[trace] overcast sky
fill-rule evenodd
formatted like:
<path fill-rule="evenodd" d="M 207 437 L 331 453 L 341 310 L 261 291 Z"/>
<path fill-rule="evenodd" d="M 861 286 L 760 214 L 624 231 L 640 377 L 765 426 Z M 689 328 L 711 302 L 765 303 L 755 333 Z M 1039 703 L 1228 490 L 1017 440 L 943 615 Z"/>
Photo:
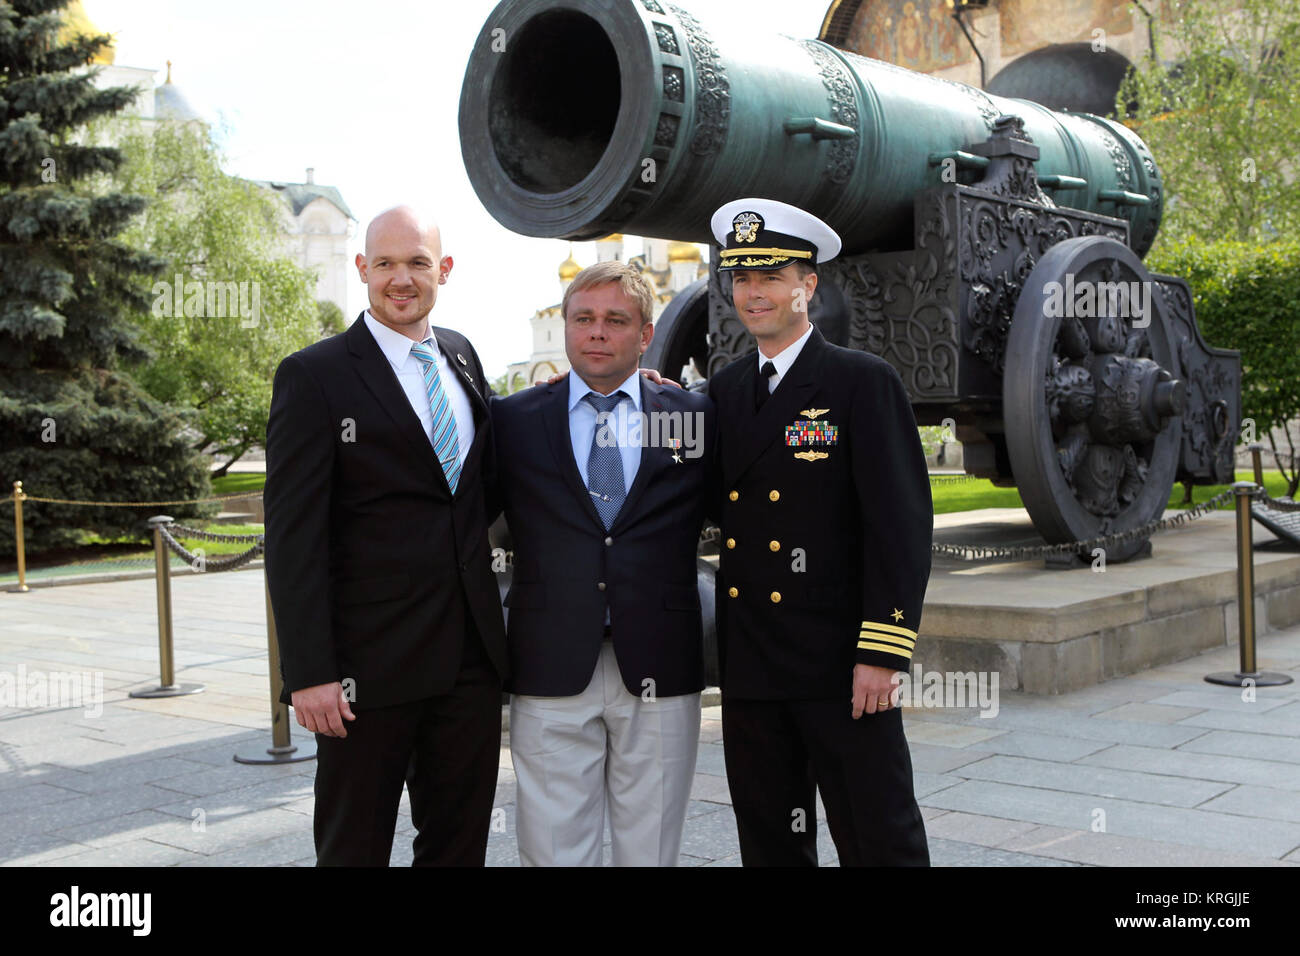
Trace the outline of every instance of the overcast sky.
<path fill-rule="evenodd" d="M 459 94 L 471 44 L 496 4 L 490 0 L 224 0 L 149 0 L 82 0 L 89 17 L 102 30 L 116 35 L 116 64 L 157 69 L 161 83 L 167 59 L 173 62 L 172 80 L 196 107 L 223 122 L 229 172 L 248 178 L 302 182 L 306 167 L 314 167 L 316 182 L 337 186 L 359 222 L 349 256 L 358 251 L 366 222 L 385 207 L 404 201 L 432 210 L 443 226 L 445 251 L 456 259 L 452 279 L 441 289 L 433 320 L 469 334 L 491 377 L 503 373 L 507 363 L 526 359 L 532 349 L 528 319 L 536 309 L 557 302 L 560 294 L 556 270 L 569 251 L 567 242 L 523 237 L 505 230 L 481 207 L 464 171 L 457 133 Z M 677 0 L 708 23 L 743 15 L 749 27 L 801 37 L 816 37 L 826 8 L 824 2 L 792 3 L 787 0 Z M 350 271 L 349 320 L 365 307 L 365 289 Z M 594 245 L 576 244 L 575 256 L 583 266 L 595 261 Z M 625 255 L 641 251 L 635 239 Z"/>

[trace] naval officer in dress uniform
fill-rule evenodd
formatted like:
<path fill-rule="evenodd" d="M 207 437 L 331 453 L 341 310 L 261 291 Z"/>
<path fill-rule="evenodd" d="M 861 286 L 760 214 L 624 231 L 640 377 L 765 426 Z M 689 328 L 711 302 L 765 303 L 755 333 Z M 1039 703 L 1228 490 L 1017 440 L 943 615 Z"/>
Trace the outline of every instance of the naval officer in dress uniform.
<path fill-rule="evenodd" d="M 759 346 L 710 378 L 708 392 L 718 407 L 721 541 L 717 605 L 725 759 L 744 865 L 817 865 L 815 789 L 820 791 L 841 865 L 929 865 L 926 835 L 913 790 L 911 763 L 897 702 L 897 672 L 909 669 L 929 573 L 933 514 L 925 461 L 908 396 L 895 369 L 878 356 L 829 344 L 808 320 L 808 305 L 818 285 L 817 266 L 838 254 L 841 240 L 828 225 L 796 207 L 765 199 L 742 199 L 724 205 L 712 216 L 712 230 L 720 246 L 718 271 L 729 275 L 737 314 Z"/>

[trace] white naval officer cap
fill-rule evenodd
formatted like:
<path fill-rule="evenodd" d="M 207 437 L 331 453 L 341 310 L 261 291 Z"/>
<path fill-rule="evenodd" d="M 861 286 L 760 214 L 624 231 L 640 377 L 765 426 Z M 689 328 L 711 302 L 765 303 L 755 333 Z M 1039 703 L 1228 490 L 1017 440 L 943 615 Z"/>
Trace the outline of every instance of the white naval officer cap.
<path fill-rule="evenodd" d="M 725 203 L 711 217 L 711 230 L 721 247 L 718 271 L 750 270 L 775 270 L 799 261 L 815 266 L 833 259 L 841 250 L 841 240 L 834 230 L 820 219 L 793 205 L 770 199 L 747 198 Z"/>

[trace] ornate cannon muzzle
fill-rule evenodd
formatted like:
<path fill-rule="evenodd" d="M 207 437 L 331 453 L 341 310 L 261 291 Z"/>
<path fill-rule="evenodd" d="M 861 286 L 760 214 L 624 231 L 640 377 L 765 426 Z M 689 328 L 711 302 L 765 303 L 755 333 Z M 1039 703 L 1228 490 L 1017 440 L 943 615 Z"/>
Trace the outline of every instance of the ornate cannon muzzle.
<path fill-rule="evenodd" d="M 488 17 L 470 57 L 461 98 L 459 123 L 464 161 L 479 199 L 500 223 L 519 234 L 584 240 L 619 232 L 709 243 L 708 217 L 723 201 L 756 194 L 793 203 L 834 225 L 847 253 L 904 248 L 912 237 L 913 196 L 943 182 L 970 182 L 988 173 L 989 163 L 1025 161 L 1050 199 L 1060 205 L 1128 220 L 1130 246 L 1141 256 L 1154 240 L 1161 216 L 1161 176 L 1142 140 L 1121 124 L 1098 116 L 1056 112 L 1029 101 L 1009 99 L 840 50 L 821 42 L 705 25 L 692 14 L 662 0 L 503 0 Z M 991 158 L 977 150 L 1003 114 L 1017 115 L 1040 153 L 1036 166 L 1025 157 Z"/>

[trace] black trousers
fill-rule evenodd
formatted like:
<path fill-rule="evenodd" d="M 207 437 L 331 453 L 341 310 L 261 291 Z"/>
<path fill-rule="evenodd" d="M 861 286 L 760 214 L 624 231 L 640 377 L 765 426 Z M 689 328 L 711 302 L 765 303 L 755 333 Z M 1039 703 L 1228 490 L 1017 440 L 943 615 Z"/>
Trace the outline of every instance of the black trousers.
<path fill-rule="evenodd" d="M 457 683 L 449 693 L 389 707 L 355 711 L 356 720 L 346 722 L 347 738 L 317 735 L 314 832 L 318 866 L 388 866 L 403 785 L 409 790 L 412 820 L 416 830 L 413 866 L 483 866 L 495 793 L 501 742 L 501 683 L 476 631 L 470 623 Z"/>
<path fill-rule="evenodd" d="M 911 762 L 898 709 L 852 719 L 849 699 L 785 701 L 730 699 L 724 694 L 722 705 L 723 741 L 727 774 L 738 828 L 742 860 L 744 866 L 817 866 L 815 791 L 820 791 L 841 866 L 929 866 L 929 855 L 923 821 L 914 796 Z"/>

